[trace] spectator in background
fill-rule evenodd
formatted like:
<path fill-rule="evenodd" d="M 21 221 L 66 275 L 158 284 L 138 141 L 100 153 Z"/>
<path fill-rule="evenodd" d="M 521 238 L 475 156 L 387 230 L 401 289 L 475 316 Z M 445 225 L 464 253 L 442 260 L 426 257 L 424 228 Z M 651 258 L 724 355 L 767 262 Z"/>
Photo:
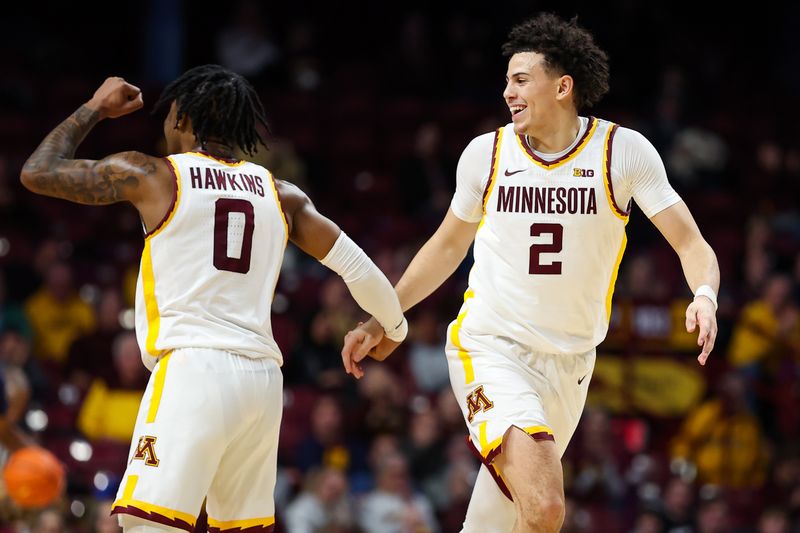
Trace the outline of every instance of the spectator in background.
<path fill-rule="evenodd" d="M 788 507 L 792 505 L 791 495 L 794 493 L 800 497 L 800 481 L 800 450 L 796 450 L 796 445 L 793 443 L 784 450 L 777 452 L 773 460 L 773 466 L 769 483 L 765 488 L 764 493 L 770 495 L 769 504 Z M 798 525 L 800 525 L 800 513 L 794 518 L 798 519 Z M 800 498 L 794 504 L 800 507 Z"/>
<path fill-rule="evenodd" d="M 70 348 L 65 368 L 65 375 L 69 382 L 76 386 L 84 394 L 91 384 L 93 377 L 98 377 L 108 381 L 114 378 L 115 373 L 114 366 L 108 364 L 114 341 L 122 330 L 120 323 L 120 314 L 123 308 L 121 295 L 119 291 L 108 287 L 102 292 L 97 311 L 97 329 L 93 332 L 77 339 Z"/>
<path fill-rule="evenodd" d="M 463 418 L 460 407 L 450 387 L 442 389 L 438 395 L 436 405 L 441 426 L 444 433 L 462 435 L 463 433 L 462 426 L 463 422 Z"/>
<path fill-rule="evenodd" d="M 341 339 L 352 323 L 361 312 L 355 305 L 349 295 L 345 284 L 340 278 L 333 276 L 329 276 L 323 283 L 320 289 L 320 313 L 327 314 L 331 324 L 334 330 L 334 334 L 337 339 Z M 377 259 L 374 261 L 380 266 Z"/>
<path fill-rule="evenodd" d="M 465 444 L 462 434 L 455 434 L 450 437 L 446 445 L 447 449 L 445 479 L 445 485 L 434 495 L 429 493 L 428 495 L 442 517 L 441 524 L 444 531 L 460 531 L 478 471 L 478 462 Z"/>
<path fill-rule="evenodd" d="M 5 273 L 0 269 L 0 332 L 9 329 L 13 329 L 19 332 L 30 340 L 32 336 L 31 327 L 25 314 L 22 308 L 7 301 L 6 284 Z"/>
<path fill-rule="evenodd" d="M 94 309 L 79 297 L 74 289 L 72 271 L 66 262 L 56 262 L 47 267 L 44 285 L 25 302 L 25 310 L 34 332 L 34 355 L 41 360 L 55 366 L 61 366 L 65 361 L 72 342 L 81 335 L 86 335 L 94 330 L 96 321 Z"/>
<path fill-rule="evenodd" d="M 753 378 L 762 374 L 785 352 L 800 352 L 800 311 L 793 299 L 793 285 L 790 277 L 783 274 L 774 274 L 768 278 L 759 299 L 746 305 L 734 329 L 728 353 L 731 364 Z"/>
<path fill-rule="evenodd" d="M 15 329 L 8 329 L 0 333 L 0 363 L 14 382 L 20 383 L 24 380 L 30 396 L 35 400 L 44 401 L 51 392 L 48 381 L 38 361 L 31 357 L 31 340 Z M 16 376 L 17 370 L 22 373 L 21 379 Z"/>
<path fill-rule="evenodd" d="M 439 323 L 436 313 L 431 309 L 422 309 L 413 321 L 410 330 L 410 339 L 408 343 L 408 359 L 416 386 L 419 391 L 425 393 L 436 393 L 448 386 L 449 382 L 449 373 L 446 359 L 443 355 L 445 346 L 443 336 L 439 330 Z"/>
<path fill-rule="evenodd" d="M 235 9 L 232 21 L 218 33 L 216 47 L 220 64 L 233 71 L 252 79 L 257 79 L 264 71 L 278 62 L 280 58 L 280 52 L 278 48 L 270 39 L 269 33 L 264 23 L 264 16 L 259 2 L 252 0 L 243 0 Z"/>
<path fill-rule="evenodd" d="M 788 513 L 785 508 L 771 506 L 764 511 L 759 518 L 755 533 L 790 533 L 790 525 Z"/>
<path fill-rule="evenodd" d="M 744 300 L 750 300 L 756 298 L 763 292 L 766 282 L 772 271 L 775 261 L 773 250 L 774 236 L 770 221 L 767 217 L 756 215 L 749 218 L 746 223 L 744 245 L 744 253 L 742 269 L 743 282 L 739 290 Z"/>
<path fill-rule="evenodd" d="M 697 514 L 695 532 L 698 533 L 731 533 L 731 523 L 729 517 L 729 507 L 725 500 L 720 497 L 717 497 L 701 503 Z"/>
<path fill-rule="evenodd" d="M 318 57 L 316 38 L 318 34 L 318 30 L 310 20 L 295 20 L 286 28 L 287 42 L 286 51 L 288 76 L 293 82 L 293 88 L 302 91 L 312 91 L 318 88 L 322 80 L 322 74 Z"/>
<path fill-rule="evenodd" d="M 296 454 L 297 465 L 303 473 L 322 467 L 340 470 L 352 476 L 361 476 L 366 470 L 365 457 L 365 449 L 359 441 L 349 436 L 345 428 L 342 409 L 336 397 L 329 395 L 323 395 L 318 398 L 310 414 L 311 428 L 311 433 L 298 444 Z"/>
<path fill-rule="evenodd" d="M 322 390 L 338 389 L 349 384 L 353 380 L 347 380 L 347 375 L 341 371 L 341 360 L 338 354 L 340 347 L 340 339 L 335 320 L 331 313 L 322 311 L 317 313 L 313 318 L 309 326 L 307 335 L 303 336 L 300 343 L 296 348 L 287 366 L 291 365 L 291 371 L 287 370 L 300 382 L 313 385 Z"/>
<path fill-rule="evenodd" d="M 697 468 L 699 483 L 708 483 L 733 488 L 758 488 L 764 483 L 767 463 L 767 455 L 758 420 L 748 408 L 745 399 L 745 385 L 743 379 L 735 373 L 728 373 L 721 379 L 718 394 L 690 412 L 681 430 L 672 443 L 672 456 L 693 463 Z"/>
<path fill-rule="evenodd" d="M 408 431 L 403 443 L 404 455 L 408 458 L 409 470 L 415 483 L 438 508 L 443 503 L 442 498 L 446 490 L 447 479 L 446 442 L 442 433 L 437 414 L 429 405 L 425 404 L 416 411 L 411 417 Z"/>
<path fill-rule="evenodd" d="M 759 299 L 746 305 L 734 327 L 728 353 L 730 362 L 746 380 L 748 392 L 748 402 L 761 419 L 761 424 L 768 435 L 790 437 L 796 434 L 799 420 L 797 366 L 800 361 L 800 309 L 795 299 L 795 286 L 790 276 L 783 274 L 772 274 L 766 281 Z"/>
<path fill-rule="evenodd" d="M 673 477 L 667 483 L 664 493 L 661 511 L 663 521 L 666 527 L 665 531 L 668 533 L 678 533 L 691 531 L 694 514 L 694 490 L 691 484 L 677 477 Z"/>
<path fill-rule="evenodd" d="M 584 410 L 583 423 L 579 425 L 580 439 L 581 446 L 576 463 L 573 485 L 574 494 L 582 500 L 619 507 L 626 492 L 626 485 L 622 475 L 622 465 L 619 451 L 615 444 L 618 440 L 612 433 L 608 413 L 601 409 L 591 407 Z"/>
<path fill-rule="evenodd" d="M 112 346 L 113 366 L 116 375 L 109 381 L 99 378 L 95 379 L 81 407 L 78 417 L 78 427 L 89 440 L 108 439 L 126 445 L 130 442 L 133 433 L 140 402 L 147 383 L 148 376 L 141 362 L 141 353 L 134 333 L 126 331 L 118 334 Z"/>
<path fill-rule="evenodd" d="M 27 391 L 19 387 L 9 386 L 6 377 L 6 373 L 0 368 L 0 445 L 11 453 L 23 447 L 32 445 L 34 443 L 18 428 L 17 424 L 22 416 L 27 405 L 28 396 Z"/>
<path fill-rule="evenodd" d="M 63 518 L 59 511 L 53 508 L 49 508 L 42 511 L 36 516 L 33 527 L 31 529 L 31 533 L 65 533 L 66 530 Z"/>
<path fill-rule="evenodd" d="M 442 154 L 441 129 L 437 123 L 429 122 L 420 126 L 416 133 L 413 154 L 401 162 L 397 170 L 397 175 L 402 177 L 402 185 L 400 191 L 403 203 L 403 212 L 411 214 L 428 215 L 438 218 L 439 214 L 447 209 L 451 194 L 451 181 L 450 176 L 455 166 L 453 162 L 446 159 Z"/>
<path fill-rule="evenodd" d="M 657 510 L 646 508 L 639 511 L 636 517 L 633 528 L 630 533 L 667 533 L 663 520 Z"/>
<path fill-rule="evenodd" d="M 306 476 L 304 489 L 288 507 L 286 511 L 285 524 L 287 533 L 345 533 L 350 532 L 354 522 L 352 504 L 349 497 L 347 480 L 342 471 L 335 468 L 324 467 L 312 470 Z"/>
<path fill-rule="evenodd" d="M 363 530 L 372 533 L 432 533 L 439 532 L 431 504 L 427 498 L 413 490 L 409 477 L 406 459 L 401 454 L 389 454 L 380 458 L 376 466 L 377 487 L 363 498 L 359 522 Z"/>
<path fill-rule="evenodd" d="M 363 422 L 363 429 L 373 435 L 388 433 L 397 435 L 403 432 L 407 422 L 406 415 L 406 407 L 407 393 L 398 381 L 398 377 L 385 366 L 372 364 L 358 384 L 358 390 L 366 406 Z"/>

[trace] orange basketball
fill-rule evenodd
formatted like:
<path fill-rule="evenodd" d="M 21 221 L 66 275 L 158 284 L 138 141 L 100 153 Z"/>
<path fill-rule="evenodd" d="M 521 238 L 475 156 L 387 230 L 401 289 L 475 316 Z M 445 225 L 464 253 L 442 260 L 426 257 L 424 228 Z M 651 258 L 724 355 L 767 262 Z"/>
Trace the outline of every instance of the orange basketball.
<path fill-rule="evenodd" d="M 18 505 L 23 508 L 33 508 L 46 506 L 54 502 L 62 492 L 65 481 L 64 468 L 54 455 L 45 449 L 37 447 L 27 447 L 14 452 L 10 457 L 3 471 L 3 477 L 8 495 Z"/>

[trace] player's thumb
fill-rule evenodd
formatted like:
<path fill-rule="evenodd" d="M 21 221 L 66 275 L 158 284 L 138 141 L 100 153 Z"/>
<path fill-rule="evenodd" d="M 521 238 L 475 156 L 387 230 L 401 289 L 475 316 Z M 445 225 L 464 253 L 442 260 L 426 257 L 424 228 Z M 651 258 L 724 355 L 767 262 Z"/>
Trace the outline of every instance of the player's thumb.
<path fill-rule="evenodd" d="M 360 339 L 360 340 L 354 347 L 352 357 L 353 362 L 357 363 L 363 360 L 368 354 L 374 343 L 369 335 L 366 335 Z"/>
<path fill-rule="evenodd" d="M 687 332 L 694 332 L 697 324 L 696 314 L 687 312 L 686 319 L 686 328 Z"/>

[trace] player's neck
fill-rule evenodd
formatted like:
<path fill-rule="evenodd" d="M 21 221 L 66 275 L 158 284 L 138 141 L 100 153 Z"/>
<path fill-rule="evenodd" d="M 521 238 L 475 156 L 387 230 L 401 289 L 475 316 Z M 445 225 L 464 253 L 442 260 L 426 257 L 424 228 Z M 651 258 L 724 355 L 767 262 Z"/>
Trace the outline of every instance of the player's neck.
<path fill-rule="evenodd" d="M 234 152 L 233 147 L 224 143 L 216 141 L 208 141 L 198 147 L 197 151 L 205 152 L 219 159 L 236 159 Z"/>
<path fill-rule="evenodd" d="M 580 132 L 581 122 L 579 117 L 573 114 L 571 114 L 552 121 L 551 121 L 535 131 L 527 133 L 527 140 L 531 148 L 539 152 L 546 153 L 558 153 L 568 148 L 575 140 Z"/>

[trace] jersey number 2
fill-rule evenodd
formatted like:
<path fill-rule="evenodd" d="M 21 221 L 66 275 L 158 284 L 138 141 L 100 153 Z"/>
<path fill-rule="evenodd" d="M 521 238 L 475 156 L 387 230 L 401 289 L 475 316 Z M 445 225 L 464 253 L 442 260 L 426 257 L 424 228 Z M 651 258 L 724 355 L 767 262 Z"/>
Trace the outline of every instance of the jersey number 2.
<path fill-rule="evenodd" d="M 561 224 L 547 223 L 533 223 L 530 228 L 530 235 L 534 238 L 544 234 L 548 234 L 552 235 L 552 242 L 543 244 L 534 244 L 530 246 L 529 274 L 561 274 L 562 270 L 562 261 L 555 261 L 545 264 L 541 263 L 540 253 L 557 253 L 562 250 L 563 242 L 563 227 Z"/>
<path fill-rule="evenodd" d="M 215 204 L 214 235 L 214 247 L 213 264 L 218 270 L 222 270 L 239 273 L 248 273 L 250 266 L 254 224 L 254 211 L 253 206 L 249 201 L 241 199 L 218 199 Z M 241 243 L 239 251 L 229 249 L 229 242 L 233 235 L 230 213 L 240 214 L 244 215 L 243 228 L 238 229 L 237 233 L 241 234 Z"/>

